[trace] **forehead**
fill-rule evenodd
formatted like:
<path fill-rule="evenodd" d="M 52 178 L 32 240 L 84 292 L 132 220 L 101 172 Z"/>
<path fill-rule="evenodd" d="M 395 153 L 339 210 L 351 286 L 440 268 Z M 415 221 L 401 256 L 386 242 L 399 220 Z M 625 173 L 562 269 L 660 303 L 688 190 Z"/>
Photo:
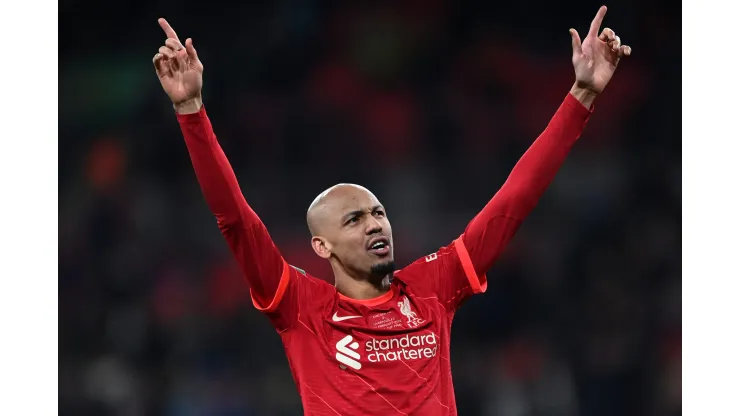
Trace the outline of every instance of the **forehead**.
<path fill-rule="evenodd" d="M 372 193 L 365 189 L 357 187 L 342 187 L 335 190 L 329 194 L 326 202 L 327 208 L 339 215 L 343 215 L 355 210 L 367 210 L 380 204 L 377 198 Z"/>

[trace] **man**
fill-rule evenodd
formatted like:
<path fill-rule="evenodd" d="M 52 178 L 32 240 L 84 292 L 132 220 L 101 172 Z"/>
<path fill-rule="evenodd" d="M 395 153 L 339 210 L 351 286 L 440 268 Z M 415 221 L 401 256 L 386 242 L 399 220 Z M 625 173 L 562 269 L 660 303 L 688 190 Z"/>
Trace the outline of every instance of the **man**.
<path fill-rule="evenodd" d="M 577 31 L 571 29 L 575 83 L 545 130 L 522 157 L 503 186 L 453 243 L 401 269 L 395 270 L 392 228 L 382 204 L 365 187 L 341 183 L 320 194 L 309 207 L 306 218 L 312 236 L 311 243 L 316 254 L 330 262 L 336 282 L 333 286 L 285 262 L 260 219 L 244 199 L 232 169 L 216 138 L 201 99 L 203 66 L 189 37 L 184 46 L 164 18 L 158 21 L 168 37 L 153 61 L 163 88 L 172 100 L 202 192 L 249 284 L 253 305 L 265 314 L 280 334 L 306 415 L 428 415 L 457 414 L 450 365 L 450 329 L 454 313 L 469 296 L 487 291 L 486 271 L 492 266 L 553 178 L 588 121 L 595 97 L 602 92 L 614 73 L 620 58 L 632 53 L 609 28 L 598 33 L 607 8 L 601 6 L 582 44 Z"/>

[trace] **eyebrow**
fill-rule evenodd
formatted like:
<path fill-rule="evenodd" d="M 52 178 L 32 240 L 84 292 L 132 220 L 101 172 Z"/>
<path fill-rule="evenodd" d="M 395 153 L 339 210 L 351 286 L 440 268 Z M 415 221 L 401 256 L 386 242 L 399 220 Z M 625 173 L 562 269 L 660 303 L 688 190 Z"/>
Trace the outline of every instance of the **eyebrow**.
<path fill-rule="evenodd" d="M 342 216 L 342 223 L 346 222 L 348 220 L 353 217 L 362 215 L 366 211 L 360 210 L 354 210 Z M 371 208 L 371 211 L 375 211 L 378 209 L 383 208 L 383 206 L 379 204 Z"/>

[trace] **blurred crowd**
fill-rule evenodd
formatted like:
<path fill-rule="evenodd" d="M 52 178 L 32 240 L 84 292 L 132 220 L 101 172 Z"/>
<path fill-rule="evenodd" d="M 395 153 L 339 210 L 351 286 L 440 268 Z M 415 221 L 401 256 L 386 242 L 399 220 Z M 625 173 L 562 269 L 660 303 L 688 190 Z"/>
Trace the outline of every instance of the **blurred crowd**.
<path fill-rule="evenodd" d="M 564 3 L 416 1 L 374 2 L 267 1 L 226 4 L 192 1 L 129 1 L 124 10 L 88 0 L 60 3 L 60 98 L 59 407 L 63 415 L 271 416 L 302 414 L 301 406 L 278 335 L 250 302 L 247 288 L 202 197 L 171 105 L 159 85 L 150 60 L 165 39 L 155 19 L 165 16 L 183 40 L 191 36 L 205 67 L 204 101 L 218 137 L 237 174 L 243 191 L 289 262 L 332 282 L 331 270 L 310 248 L 304 212 L 317 193 L 340 181 L 368 186 L 386 206 L 393 226 L 399 267 L 451 242 L 500 187 L 517 160 L 546 125 L 573 83 L 568 28 L 575 27 L 584 36 L 599 4 L 583 0 Z M 546 194 L 489 275 L 489 292 L 470 300 L 458 313 L 452 333 L 453 374 L 460 415 L 678 415 L 681 408 L 681 221 L 680 43 L 666 41 L 665 33 L 681 33 L 680 9 L 665 1 L 610 3 L 605 23 L 633 48 L 633 57 L 622 62 L 613 81 L 599 100 L 587 129 Z"/>

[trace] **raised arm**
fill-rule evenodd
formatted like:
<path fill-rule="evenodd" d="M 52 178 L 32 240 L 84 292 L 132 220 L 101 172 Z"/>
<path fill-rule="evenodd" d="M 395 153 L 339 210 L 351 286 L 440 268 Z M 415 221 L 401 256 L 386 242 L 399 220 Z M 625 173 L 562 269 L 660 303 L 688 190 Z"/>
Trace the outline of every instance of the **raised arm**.
<path fill-rule="evenodd" d="M 573 62 L 576 78 L 574 85 L 544 131 L 534 142 L 517 163 L 505 183 L 484 208 L 469 224 L 461 237 L 476 273 L 481 276 L 490 268 L 505 248 L 526 216 L 531 212 L 563 163 L 571 148 L 581 134 L 590 116 L 595 97 L 603 91 L 615 71 L 620 58 L 631 54 L 631 47 L 621 45 L 620 38 L 608 27 L 599 35 L 599 30 L 607 8 L 603 5 L 598 12 L 583 43 L 575 29 L 570 29 L 573 49 Z"/>
<path fill-rule="evenodd" d="M 274 311 L 289 280 L 282 275 L 288 275 L 288 267 L 274 244 L 261 220 L 248 204 L 242 194 L 234 173 L 217 139 L 202 102 L 201 95 L 203 67 L 193 46 L 192 40 L 188 38 L 183 46 L 174 31 L 164 19 L 159 19 L 159 23 L 167 36 L 166 42 L 155 56 L 153 62 L 163 88 L 173 103 L 194 169 L 206 202 L 215 216 L 220 229 L 249 283 L 254 303 L 258 309 L 268 312 Z"/>

